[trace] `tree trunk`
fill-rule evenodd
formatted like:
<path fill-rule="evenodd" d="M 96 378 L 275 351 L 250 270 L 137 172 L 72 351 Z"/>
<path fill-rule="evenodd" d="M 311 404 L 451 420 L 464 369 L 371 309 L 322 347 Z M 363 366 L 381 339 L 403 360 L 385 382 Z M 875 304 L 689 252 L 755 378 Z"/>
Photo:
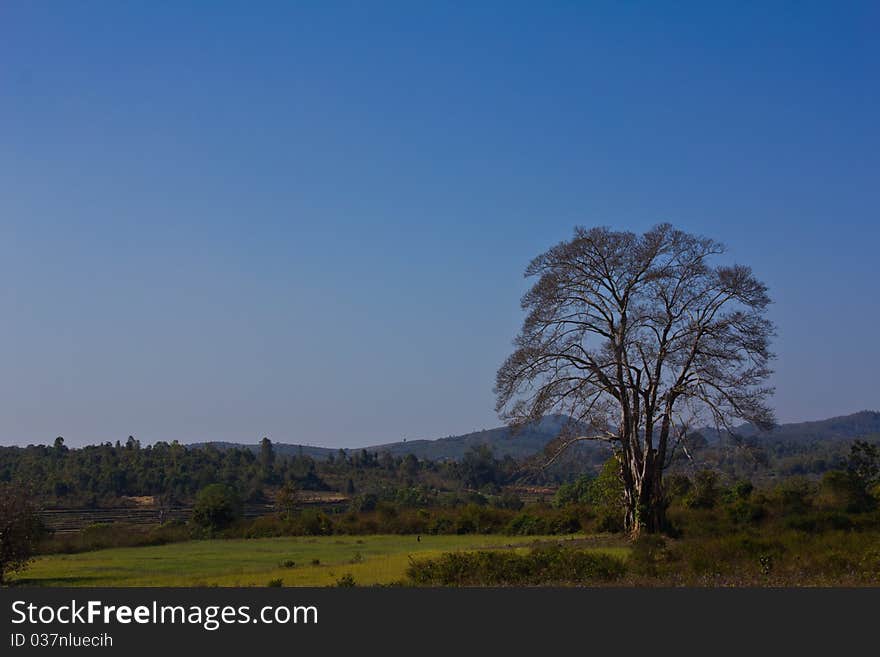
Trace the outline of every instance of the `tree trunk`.
<path fill-rule="evenodd" d="M 626 493 L 625 531 L 633 538 L 637 538 L 643 533 L 656 533 L 664 531 L 667 527 L 666 514 L 666 505 L 662 495 L 658 495 L 650 484 L 646 484 L 640 492 Z"/>
<path fill-rule="evenodd" d="M 633 539 L 644 533 L 657 533 L 667 530 L 666 511 L 666 502 L 662 484 L 662 469 L 656 466 L 655 460 L 656 452 L 652 450 L 647 457 L 649 461 L 646 468 L 642 468 L 638 458 L 632 458 L 634 454 L 629 455 L 629 464 L 622 464 L 624 487 L 625 514 L 624 523 L 625 530 Z"/>

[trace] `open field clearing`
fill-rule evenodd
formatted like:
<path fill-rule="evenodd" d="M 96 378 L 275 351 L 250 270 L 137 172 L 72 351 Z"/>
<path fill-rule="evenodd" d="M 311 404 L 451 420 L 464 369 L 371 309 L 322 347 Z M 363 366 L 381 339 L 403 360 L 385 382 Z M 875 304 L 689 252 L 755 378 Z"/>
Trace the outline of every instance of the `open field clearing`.
<path fill-rule="evenodd" d="M 489 548 L 525 549 L 536 541 L 568 542 L 580 537 L 534 537 L 491 535 L 422 535 L 420 541 L 413 535 L 374 535 L 366 536 L 291 537 L 243 540 L 206 540 L 146 547 L 109 549 L 70 555 L 50 555 L 39 558 L 11 582 L 31 586 L 134 586 L 266 586 L 270 581 L 280 579 L 284 586 L 332 586 L 345 575 L 351 575 L 357 585 L 389 584 L 403 580 L 410 557 L 435 557 L 445 552 Z M 624 557 L 629 549 L 624 547 L 598 545 L 586 548 Z"/>

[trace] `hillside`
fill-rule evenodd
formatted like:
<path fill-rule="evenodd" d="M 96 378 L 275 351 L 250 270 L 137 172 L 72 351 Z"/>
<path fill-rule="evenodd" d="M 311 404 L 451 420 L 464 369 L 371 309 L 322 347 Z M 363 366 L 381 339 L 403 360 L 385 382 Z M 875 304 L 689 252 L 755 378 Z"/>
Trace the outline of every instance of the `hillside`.
<path fill-rule="evenodd" d="M 471 448 L 486 445 L 492 449 L 496 457 L 501 458 L 508 456 L 518 459 L 530 456 L 541 451 L 548 442 L 557 437 L 566 419 L 562 416 L 549 416 L 537 423 L 523 429 L 514 436 L 509 427 L 501 427 L 433 440 L 417 440 L 370 446 L 367 450 L 381 452 L 387 451 L 396 456 L 404 456 L 410 452 L 420 458 L 435 460 L 451 459 L 458 460 Z"/>
<path fill-rule="evenodd" d="M 848 415 L 829 418 L 824 420 L 805 422 L 781 424 L 769 432 L 761 432 L 754 426 L 750 424 L 744 424 L 736 428 L 736 433 L 741 436 L 756 438 L 761 441 L 780 442 L 796 442 L 805 443 L 844 440 L 854 439 L 874 435 L 880 435 L 880 412 L 866 410 Z"/>
<path fill-rule="evenodd" d="M 395 456 L 411 454 L 423 459 L 438 460 L 459 460 L 470 448 L 485 445 L 490 447 L 496 457 L 501 458 L 509 455 L 517 460 L 540 452 L 548 442 L 557 436 L 565 420 L 563 416 L 549 416 L 538 423 L 527 427 L 514 435 L 509 427 L 500 427 L 436 439 L 421 439 L 374 445 L 343 450 L 349 452 L 365 450 L 379 453 L 388 452 Z M 317 459 L 326 459 L 329 455 L 338 453 L 339 449 L 287 443 L 273 443 L 276 453 L 291 456 L 300 454 Z M 193 443 L 191 447 L 201 447 L 209 444 L 219 449 L 243 447 L 259 452 L 259 444 L 241 444 L 225 442 L 206 443 Z"/>
<path fill-rule="evenodd" d="M 500 427 L 432 440 L 426 439 L 404 441 L 368 446 L 363 449 L 373 452 L 389 452 L 395 456 L 403 456 L 411 453 L 420 458 L 435 460 L 458 460 L 472 447 L 487 445 L 492 449 L 496 457 L 500 458 L 509 455 L 517 460 L 540 452 L 559 432 L 566 419 L 562 416 L 550 416 L 514 435 L 508 427 Z M 745 424 L 737 428 L 737 434 L 765 441 L 800 442 L 804 443 L 845 440 L 880 435 L 880 411 L 862 411 L 853 414 L 816 421 L 784 424 L 780 425 L 770 432 L 759 432 L 753 425 Z M 277 453 L 289 455 L 301 454 L 322 460 L 339 451 L 338 449 L 295 444 L 276 443 L 274 447 Z M 258 452 L 260 445 L 239 445 L 218 442 L 211 444 L 221 449 L 234 446 L 243 446 Z M 707 429 L 702 432 L 711 440 L 719 436 L 713 429 Z M 362 448 L 344 450 L 350 452 Z"/>

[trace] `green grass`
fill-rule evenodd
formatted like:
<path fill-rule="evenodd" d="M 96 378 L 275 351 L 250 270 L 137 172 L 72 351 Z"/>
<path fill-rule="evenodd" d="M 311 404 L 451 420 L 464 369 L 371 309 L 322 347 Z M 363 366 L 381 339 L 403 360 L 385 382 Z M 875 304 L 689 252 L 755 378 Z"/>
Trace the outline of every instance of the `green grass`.
<path fill-rule="evenodd" d="M 241 540 L 206 540 L 146 547 L 109 549 L 70 555 L 61 554 L 39 557 L 25 570 L 12 579 L 14 583 L 31 586 L 100 586 L 123 587 L 166 586 L 265 586 L 270 580 L 281 579 L 285 586 L 332 586 L 342 575 L 351 574 L 357 585 L 390 584 L 404 579 L 410 557 L 433 557 L 449 551 L 489 548 L 508 548 L 522 550 L 536 540 L 564 542 L 573 538 L 488 535 L 423 535 L 420 542 L 412 535 L 371 535 L 367 536 L 293 537 Z M 625 557 L 628 550 L 622 547 L 595 547 L 591 549 Z M 293 567 L 283 567 L 282 562 L 294 561 Z"/>

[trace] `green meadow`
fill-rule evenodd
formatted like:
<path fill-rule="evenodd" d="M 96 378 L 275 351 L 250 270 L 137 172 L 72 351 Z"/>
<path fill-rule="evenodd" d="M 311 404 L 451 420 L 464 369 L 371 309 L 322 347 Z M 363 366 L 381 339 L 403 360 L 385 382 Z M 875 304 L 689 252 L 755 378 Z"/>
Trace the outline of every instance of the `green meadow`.
<path fill-rule="evenodd" d="M 357 585 L 392 584 L 403 580 L 411 558 L 437 557 L 445 552 L 494 548 L 525 550 L 536 541 L 567 542 L 579 537 L 515 537 L 499 535 L 422 535 L 420 541 L 414 535 L 370 535 L 364 536 L 292 537 L 237 540 L 204 540 L 145 547 L 117 548 L 74 554 L 58 554 L 39 557 L 25 570 L 12 579 L 14 583 L 27 586 L 147 587 L 152 586 L 266 586 L 271 581 L 280 579 L 283 586 L 331 586 L 349 574 Z M 625 557 L 627 547 L 596 547 L 591 549 Z"/>

